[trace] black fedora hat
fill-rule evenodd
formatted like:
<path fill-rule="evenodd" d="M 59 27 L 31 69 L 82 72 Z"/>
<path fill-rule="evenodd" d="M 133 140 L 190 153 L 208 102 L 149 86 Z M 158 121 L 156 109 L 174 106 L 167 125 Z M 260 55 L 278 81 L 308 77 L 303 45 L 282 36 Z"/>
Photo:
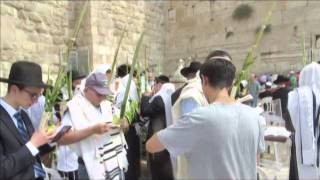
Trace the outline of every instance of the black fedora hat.
<path fill-rule="evenodd" d="M 277 79 L 272 83 L 277 84 L 288 82 L 289 80 L 290 79 L 282 75 L 278 75 Z"/>
<path fill-rule="evenodd" d="M 200 68 L 201 67 L 201 63 L 197 61 L 192 61 L 189 66 L 190 67 L 186 67 L 182 69 L 181 69 L 180 73 L 185 77 L 189 75 L 188 74 L 192 73 L 196 73 Z"/>
<path fill-rule="evenodd" d="M 18 61 L 13 63 L 10 70 L 9 77 L 8 79 L 0 77 L 0 82 L 11 83 L 24 85 L 36 87 L 43 87 L 43 88 L 48 86 L 47 84 L 43 83 L 42 78 L 42 71 L 40 65 L 37 64 L 33 62 L 25 61 Z"/>
<path fill-rule="evenodd" d="M 83 79 L 87 76 L 84 74 L 82 74 L 75 70 L 71 70 L 73 71 L 68 71 L 67 74 L 69 78 L 71 72 L 71 76 L 73 82 L 74 81 L 79 79 Z"/>

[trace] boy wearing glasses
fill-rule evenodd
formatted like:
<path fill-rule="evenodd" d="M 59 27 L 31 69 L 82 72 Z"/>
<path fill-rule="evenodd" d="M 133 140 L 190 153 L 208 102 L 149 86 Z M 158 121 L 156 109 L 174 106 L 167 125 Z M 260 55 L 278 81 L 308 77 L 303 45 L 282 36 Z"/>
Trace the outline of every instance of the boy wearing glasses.
<path fill-rule="evenodd" d="M 43 150 L 44 145 L 48 143 L 52 137 L 40 130 L 34 130 L 30 119 L 26 112 L 23 110 L 28 108 L 35 103 L 40 95 L 42 88 L 45 88 L 47 85 L 43 83 L 41 67 L 36 63 L 24 61 L 18 61 L 13 63 L 10 70 L 9 78 L 0 78 L 0 82 L 8 83 L 8 88 L 7 93 L 4 97 L 0 99 L 0 163 L 0 175 L 1 179 L 13 180 L 17 179 L 26 179 L 30 180 L 35 179 L 45 179 L 46 174 L 41 164 L 39 153 L 45 153 Z"/>

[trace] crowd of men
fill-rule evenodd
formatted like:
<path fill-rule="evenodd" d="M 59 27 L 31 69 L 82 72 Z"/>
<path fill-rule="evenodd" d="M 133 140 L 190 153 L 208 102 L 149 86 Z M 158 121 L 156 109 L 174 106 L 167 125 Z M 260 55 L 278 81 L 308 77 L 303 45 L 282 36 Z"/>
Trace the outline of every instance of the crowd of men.
<path fill-rule="evenodd" d="M 267 97 L 280 98 L 287 129 L 292 132 L 292 146 L 290 168 L 290 179 L 320 179 L 319 163 L 320 149 L 319 127 L 320 99 L 320 64 L 312 63 L 303 68 L 298 81 L 292 72 L 289 78 L 279 75 L 271 83 L 279 85 L 273 89 L 269 81 L 262 82 L 253 74 L 249 83 L 243 81 L 236 98 L 240 98 L 249 93 L 253 99 L 246 104 L 238 102 L 231 94 L 235 79 L 236 69 L 229 54 L 221 49 L 210 52 L 203 63 L 195 61 L 180 71 L 187 80 L 180 88 L 176 88 L 167 75 L 160 75 L 146 83 L 153 87 L 140 95 L 139 90 L 141 83 L 134 77 L 130 82 L 128 104 L 139 101 L 139 109 L 131 121 L 125 116 L 116 123 L 113 117 L 119 117 L 120 110 L 124 103 L 126 88 L 129 81 L 130 66 L 125 64 L 117 67 L 116 78 L 112 78 L 110 67 L 98 68 L 87 76 L 71 70 L 73 97 L 68 97 L 62 88 L 59 100 L 67 101 L 65 110 L 58 100 L 54 110 L 54 117 L 49 120 L 58 126 L 56 132 L 50 133 L 40 127 L 45 104 L 46 89 L 51 87 L 43 82 L 41 66 L 31 61 L 18 61 L 12 64 L 8 78 L 1 77 L 0 81 L 8 84 L 7 94 L 0 99 L 0 179 L 48 179 L 43 159 L 49 153 L 56 152 L 57 160 L 56 168 L 63 179 L 117 179 L 138 180 L 140 176 L 141 149 L 146 149 L 149 168 L 152 180 L 181 179 L 257 179 L 257 168 L 259 156 L 264 150 L 264 138 L 263 118 L 257 108 L 259 98 Z M 57 140 L 56 133 L 63 127 L 72 127 Z M 146 139 L 142 139 L 143 129 L 147 127 Z M 260 85 L 265 86 L 265 91 L 261 92 Z M 146 141 L 145 147 L 141 146 L 141 141 Z M 291 81 L 291 89 L 286 85 Z M 53 143 L 53 138 L 58 141 Z"/>

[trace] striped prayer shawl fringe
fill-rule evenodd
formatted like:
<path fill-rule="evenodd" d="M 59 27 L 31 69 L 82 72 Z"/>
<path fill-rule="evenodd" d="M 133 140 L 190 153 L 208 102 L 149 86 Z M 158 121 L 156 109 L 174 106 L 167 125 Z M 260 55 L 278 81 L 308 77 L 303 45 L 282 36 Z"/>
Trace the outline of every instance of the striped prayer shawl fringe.
<path fill-rule="evenodd" d="M 110 134 L 112 141 L 105 144 L 97 149 L 100 157 L 100 163 L 104 165 L 105 169 L 105 179 L 108 180 L 124 180 L 124 171 L 126 170 L 124 164 L 126 164 L 126 157 L 125 142 L 124 144 L 122 138 L 124 138 L 122 133 L 120 131 L 116 131 Z"/>

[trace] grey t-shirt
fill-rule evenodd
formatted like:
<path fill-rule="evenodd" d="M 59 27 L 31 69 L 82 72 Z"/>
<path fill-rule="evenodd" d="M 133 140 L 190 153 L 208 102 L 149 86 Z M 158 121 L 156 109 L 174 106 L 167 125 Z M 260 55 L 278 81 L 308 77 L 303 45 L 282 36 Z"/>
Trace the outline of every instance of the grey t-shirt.
<path fill-rule="evenodd" d="M 229 104 L 213 103 L 208 106 L 198 108 L 179 119 L 177 123 L 157 133 L 160 140 L 172 156 L 185 155 L 187 159 L 189 176 L 195 179 L 256 179 L 257 172 L 256 167 L 257 162 L 256 158 L 259 151 L 259 141 L 263 140 L 263 130 L 259 122 L 259 116 L 254 109 L 246 105 L 238 103 Z"/>

